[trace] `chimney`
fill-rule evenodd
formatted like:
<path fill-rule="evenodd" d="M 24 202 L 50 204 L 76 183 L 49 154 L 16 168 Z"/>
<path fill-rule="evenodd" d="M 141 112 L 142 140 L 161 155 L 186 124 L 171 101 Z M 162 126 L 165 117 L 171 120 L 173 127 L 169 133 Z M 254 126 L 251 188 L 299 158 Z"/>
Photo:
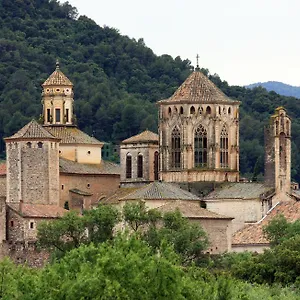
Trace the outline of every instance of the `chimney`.
<path fill-rule="evenodd" d="M 23 213 L 23 204 L 24 204 L 23 200 L 20 200 L 19 205 L 19 212 L 22 213 Z"/>

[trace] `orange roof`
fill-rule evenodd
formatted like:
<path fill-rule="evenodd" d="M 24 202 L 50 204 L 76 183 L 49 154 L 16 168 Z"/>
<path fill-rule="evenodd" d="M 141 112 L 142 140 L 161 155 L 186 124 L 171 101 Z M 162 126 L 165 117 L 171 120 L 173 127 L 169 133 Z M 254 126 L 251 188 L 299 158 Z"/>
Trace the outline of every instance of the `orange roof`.
<path fill-rule="evenodd" d="M 254 224 L 248 225 L 235 233 L 232 240 L 232 244 L 238 245 L 247 244 L 267 244 L 270 242 L 263 236 L 263 227 L 267 225 L 275 216 L 280 214 L 284 215 L 289 222 L 293 222 L 300 218 L 300 202 L 292 200 L 288 202 L 282 202 L 273 207 L 269 212 L 263 219 L 258 222 Z"/>
<path fill-rule="evenodd" d="M 153 142 L 158 144 L 158 140 L 159 138 L 158 134 L 152 132 L 148 130 L 146 130 L 139 134 L 131 137 L 122 141 L 122 144 L 138 143 Z"/>
<path fill-rule="evenodd" d="M 59 85 L 68 86 L 73 86 L 72 82 L 60 71 L 59 67 L 59 63 L 57 61 L 56 65 L 56 69 L 42 85 L 43 87 L 48 86 L 55 86 Z"/>
<path fill-rule="evenodd" d="M 205 102 L 212 103 L 226 102 L 229 103 L 234 103 L 238 104 L 240 101 L 234 101 L 229 98 L 212 82 L 202 73 L 199 71 L 194 71 L 183 83 L 175 92 L 169 99 L 159 101 L 163 103 L 166 102 L 186 102 L 207 103 Z"/>
<path fill-rule="evenodd" d="M 56 218 L 61 217 L 66 213 L 69 211 L 61 207 L 54 205 L 33 204 L 23 203 L 22 212 L 20 212 L 20 207 L 19 203 L 7 203 L 8 207 L 15 211 L 16 212 L 20 215 L 24 217 L 41 218 Z"/>

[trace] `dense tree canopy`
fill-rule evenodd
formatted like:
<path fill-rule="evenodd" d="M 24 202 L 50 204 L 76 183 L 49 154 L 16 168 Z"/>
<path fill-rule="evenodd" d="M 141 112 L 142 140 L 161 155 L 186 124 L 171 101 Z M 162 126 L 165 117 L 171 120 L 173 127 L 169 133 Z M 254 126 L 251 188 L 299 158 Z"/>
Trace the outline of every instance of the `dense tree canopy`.
<path fill-rule="evenodd" d="M 0 153 L 4 154 L 4 144 L 2 138 L 12 134 L 33 117 L 38 118 L 41 112 L 41 85 L 54 69 L 56 58 L 60 60 L 62 70 L 75 85 L 75 107 L 78 123 L 81 129 L 103 141 L 116 143 L 147 128 L 157 132 L 157 101 L 170 96 L 185 79 L 192 70 L 190 61 L 179 57 L 173 58 L 168 55 L 157 56 L 145 44 L 142 38 L 137 40 L 120 35 L 117 29 L 105 26 L 101 27 L 85 16 L 78 17 L 77 10 L 67 3 L 61 3 L 56 0 L 24 0 L 20 1 L 0 0 Z M 300 180 L 300 157 L 296 149 L 300 147 L 300 106 L 298 98 L 284 97 L 259 87 L 252 90 L 236 86 L 230 86 L 216 75 L 210 75 L 207 69 L 201 70 L 230 97 L 241 101 L 240 128 L 240 168 L 242 173 L 258 179 L 263 170 L 263 128 L 276 107 L 281 105 L 285 106 L 293 120 L 292 131 L 293 138 L 292 175 L 294 179 Z"/>

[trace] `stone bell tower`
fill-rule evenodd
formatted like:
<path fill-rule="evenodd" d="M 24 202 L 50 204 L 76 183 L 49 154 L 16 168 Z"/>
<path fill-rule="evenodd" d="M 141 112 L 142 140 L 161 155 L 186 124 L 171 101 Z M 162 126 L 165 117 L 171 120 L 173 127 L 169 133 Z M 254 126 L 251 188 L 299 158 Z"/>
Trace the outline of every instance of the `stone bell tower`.
<path fill-rule="evenodd" d="M 44 125 L 74 125 L 73 108 L 73 85 L 71 81 L 61 72 L 59 67 L 59 63 L 57 60 L 56 65 L 56 69 L 42 85 L 43 90 L 42 95 L 43 113 Z"/>
<path fill-rule="evenodd" d="M 286 111 L 283 107 L 279 107 L 275 110 L 275 114 L 270 118 L 270 123 L 265 129 L 265 180 L 266 184 L 274 187 L 276 194 L 286 194 L 290 193 L 291 179 L 291 120 Z"/>

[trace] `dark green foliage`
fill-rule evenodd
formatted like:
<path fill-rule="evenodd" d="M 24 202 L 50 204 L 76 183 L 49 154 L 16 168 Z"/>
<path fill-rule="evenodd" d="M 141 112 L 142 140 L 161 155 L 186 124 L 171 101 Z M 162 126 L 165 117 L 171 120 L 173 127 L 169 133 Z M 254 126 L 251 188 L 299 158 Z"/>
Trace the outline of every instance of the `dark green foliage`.
<path fill-rule="evenodd" d="M 174 59 L 168 55 L 156 56 L 152 50 L 146 47 L 142 39 L 136 40 L 120 35 L 116 29 L 98 26 L 95 22 L 84 16 L 77 17 L 77 10 L 67 3 L 62 4 L 56 0 L 30 0 L 18 1 L 0 0 L 0 151 L 3 157 L 4 145 L 2 138 L 14 133 L 33 117 L 38 118 L 41 112 L 41 85 L 54 69 L 56 58 L 60 60 L 62 70 L 75 85 L 75 107 L 79 128 L 101 140 L 116 143 L 145 129 L 157 132 L 157 110 L 156 101 L 169 97 L 186 78 L 191 71 L 190 61 L 178 57 Z M 299 182 L 300 166 L 300 156 L 296 149 L 300 148 L 300 108 L 299 99 L 281 96 L 259 87 L 252 89 L 235 86 L 229 86 L 216 75 L 209 75 L 208 69 L 201 70 L 230 97 L 241 101 L 240 122 L 240 169 L 243 175 L 259 180 L 263 176 L 263 127 L 277 106 L 284 105 L 293 120 L 292 131 L 293 136 L 292 177 Z"/>

